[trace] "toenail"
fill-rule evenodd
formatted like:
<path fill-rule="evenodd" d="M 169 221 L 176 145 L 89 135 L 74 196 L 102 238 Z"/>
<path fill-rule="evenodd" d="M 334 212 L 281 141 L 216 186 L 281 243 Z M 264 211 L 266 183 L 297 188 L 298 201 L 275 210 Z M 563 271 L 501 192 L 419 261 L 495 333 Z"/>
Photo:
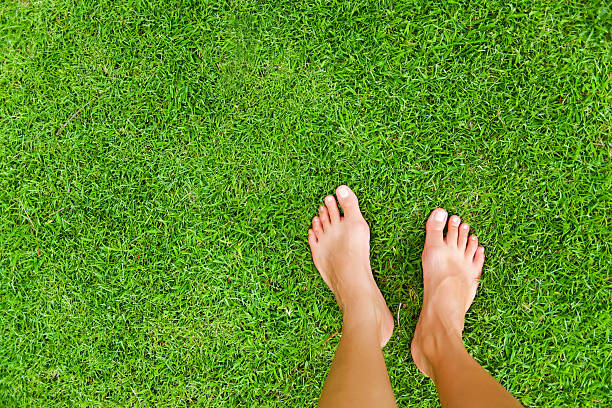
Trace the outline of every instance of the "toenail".
<path fill-rule="evenodd" d="M 475 236 L 471 236 L 470 239 L 474 241 L 475 240 L 478 238 Z"/>
<path fill-rule="evenodd" d="M 321 212 L 325 212 L 326 208 L 322 206 L 319 208 L 320 213 Z"/>
<path fill-rule="evenodd" d="M 337 190 L 338 197 L 345 198 L 349 197 L 349 191 L 347 187 L 345 186 L 340 186 Z"/>
<path fill-rule="evenodd" d="M 453 217 L 451 222 L 452 222 L 453 225 L 458 225 L 460 221 L 461 220 L 457 217 Z"/>
<path fill-rule="evenodd" d="M 462 227 L 462 229 L 467 230 L 469 226 L 466 224 L 465 223 Z"/>
<path fill-rule="evenodd" d="M 446 215 L 444 210 L 438 210 L 438 211 L 435 216 L 435 220 L 438 221 L 443 221 Z"/>

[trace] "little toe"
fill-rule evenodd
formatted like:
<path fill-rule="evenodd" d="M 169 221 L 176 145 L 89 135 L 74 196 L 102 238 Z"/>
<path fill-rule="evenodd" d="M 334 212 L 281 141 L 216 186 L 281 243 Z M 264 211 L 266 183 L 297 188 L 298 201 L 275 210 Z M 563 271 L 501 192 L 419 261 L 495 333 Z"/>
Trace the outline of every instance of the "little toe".
<path fill-rule="evenodd" d="M 452 215 L 449 219 L 448 223 L 448 227 L 446 237 L 446 243 L 452 246 L 456 247 L 457 245 L 458 232 L 458 228 L 461 222 L 460 217 L 456 215 Z"/>
<path fill-rule="evenodd" d="M 465 250 L 468 238 L 469 230 L 470 229 L 468 224 L 464 223 L 462 223 L 459 228 L 458 244 L 458 248 L 462 250 Z"/>
<path fill-rule="evenodd" d="M 361 217 L 361 212 L 359 207 L 358 200 L 355 194 L 349 187 L 345 185 L 341 185 L 336 189 L 336 193 L 339 202 L 341 206 L 345 217 L 348 218 L 357 217 Z"/>
<path fill-rule="evenodd" d="M 319 214 L 318 216 L 320 220 L 320 221 L 324 232 L 330 225 L 330 221 L 326 206 L 320 206 L 319 209 Z"/>
<path fill-rule="evenodd" d="M 318 239 L 322 236 L 323 232 L 322 226 L 319 217 L 315 216 L 312 221 L 312 229 L 314 233 L 316 238 Z"/>
<path fill-rule="evenodd" d="M 478 247 L 478 240 L 477 236 L 473 235 L 471 235 L 468 240 L 467 246 L 465 252 L 466 257 L 470 260 L 473 259 L 474 255 L 475 254 Z"/>
<path fill-rule="evenodd" d="M 483 247 L 479 246 L 476 251 L 475 255 L 474 256 L 474 262 L 478 270 L 477 277 L 478 278 L 480 277 L 485 258 L 485 251 Z"/>
<path fill-rule="evenodd" d="M 317 243 L 317 240 L 315 232 L 314 233 L 313 229 L 309 229 L 308 232 L 308 242 L 312 251 L 314 251 Z"/>
<path fill-rule="evenodd" d="M 437 246 L 443 243 L 443 232 L 446 222 L 447 216 L 447 212 L 443 208 L 438 208 L 432 212 L 427 221 L 426 226 L 426 237 L 425 244 L 426 246 L 433 245 Z"/>
<path fill-rule="evenodd" d="M 337 206 L 335 198 L 333 196 L 329 195 L 330 196 L 326 196 L 324 201 L 329 215 L 330 220 L 332 224 L 338 222 L 340 219 L 340 215 L 339 210 Z"/>

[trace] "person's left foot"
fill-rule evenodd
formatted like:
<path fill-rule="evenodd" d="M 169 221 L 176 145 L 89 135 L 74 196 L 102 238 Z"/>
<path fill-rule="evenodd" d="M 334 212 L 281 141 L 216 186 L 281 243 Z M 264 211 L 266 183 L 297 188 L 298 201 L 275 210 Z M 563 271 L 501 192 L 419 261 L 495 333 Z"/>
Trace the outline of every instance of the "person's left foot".
<path fill-rule="evenodd" d="M 325 198 L 325 205 L 319 208 L 319 215 L 312 219 L 312 228 L 308 232 L 308 240 L 312 253 L 314 264 L 325 282 L 335 295 L 338 304 L 346 317 L 359 320 L 374 319 L 378 328 L 381 347 L 388 342 L 392 334 L 394 326 L 393 318 L 380 291 L 373 278 L 369 257 L 369 228 L 359 209 L 357 198 L 352 190 L 343 185 L 337 188 L 336 193 L 345 216 L 341 216 L 334 197 L 330 195 Z"/>

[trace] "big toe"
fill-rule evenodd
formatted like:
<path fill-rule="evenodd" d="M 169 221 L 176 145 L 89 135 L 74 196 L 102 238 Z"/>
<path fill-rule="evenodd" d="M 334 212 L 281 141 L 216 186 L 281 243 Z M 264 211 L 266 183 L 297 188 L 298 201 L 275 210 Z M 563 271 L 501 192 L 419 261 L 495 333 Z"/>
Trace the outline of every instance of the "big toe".
<path fill-rule="evenodd" d="M 341 206 L 345 217 L 357 217 L 362 215 L 359 208 L 358 200 L 355 194 L 349 187 L 345 185 L 341 185 L 336 189 L 336 193 L 339 202 Z"/>
<path fill-rule="evenodd" d="M 443 235 L 444 228 L 446 224 L 446 220 L 448 215 L 446 211 L 442 208 L 438 208 L 432 212 L 427 221 L 426 226 L 426 240 L 425 245 L 438 245 L 443 243 L 444 236 Z"/>

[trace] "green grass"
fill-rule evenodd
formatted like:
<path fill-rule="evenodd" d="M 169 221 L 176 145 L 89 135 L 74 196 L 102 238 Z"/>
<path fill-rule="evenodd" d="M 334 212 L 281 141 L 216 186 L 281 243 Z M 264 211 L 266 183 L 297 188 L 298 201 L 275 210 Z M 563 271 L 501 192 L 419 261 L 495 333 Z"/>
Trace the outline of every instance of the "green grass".
<path fill-rule="evenodd" d="M 355 188 L 372 231 L 372 261 L 380 287 L 396 319 L 396 331 L 384 353 L 400 407 L 439 406 L 434 386 L 416 370 L 408 350 L 422 298 L 420 259 L 426 214 L 439 205 L 470 222 L 487 251 L 482 287 L 467 318 L 466 345 L 474 356 L 527 407 L 610 407 L 612 361 L 610 269 L 612 165 L 611 113 L 612 47 L 610 7 L 599 1 L 438 2 L 410 1 L 150 1 L 3 0 L 0 13 L 0 406 L 247 406 L 251 407 L 314 406 L 340 336 L 326 340 L 341 328 L 341 315 L 310 259 L 305 232 L 320 200 L 342 182 Z"/>

